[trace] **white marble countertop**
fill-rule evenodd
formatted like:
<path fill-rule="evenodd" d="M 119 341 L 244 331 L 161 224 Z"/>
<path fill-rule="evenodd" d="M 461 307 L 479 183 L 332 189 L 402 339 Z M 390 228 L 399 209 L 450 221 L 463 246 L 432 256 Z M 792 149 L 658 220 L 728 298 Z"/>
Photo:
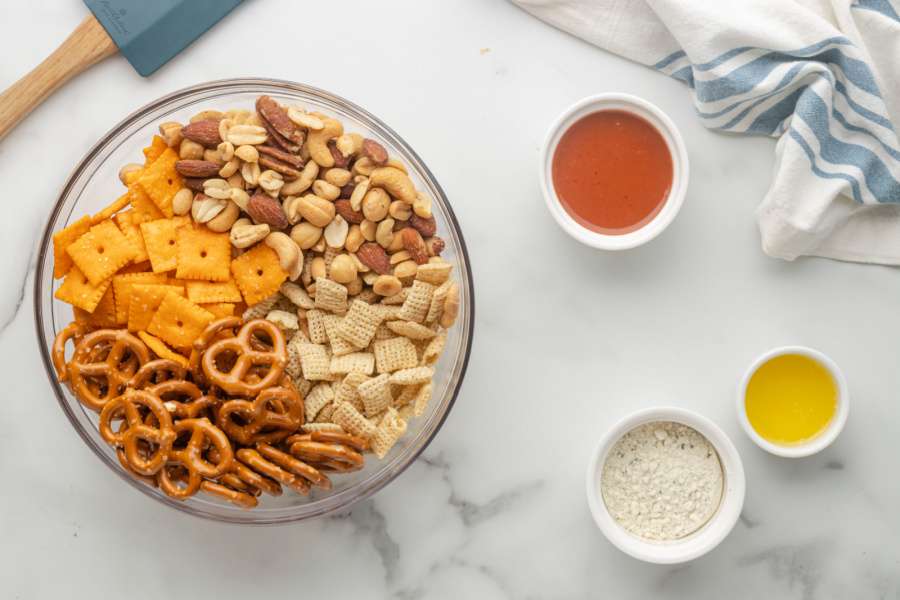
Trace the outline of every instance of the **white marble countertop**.
<path fill-rule="evenodd" d="M 297 3 L 286 0 L 249 1 L 151 79 L 140 79 L 121 57 L 108 60 L 66 86 L 0 144 L 0 173 L 7 216 L 0 221 L 0 351 L 5 392 L 0 407 L 0 593 L 3 598 L 196 598 L 215 590 L 215 597 L 456 598 L 900 598 L 900 421 L 898 349 L 900 278 L 894 269 L 807 259 L 791 264 L 767 258 L 760 250 L 753 212 L 767 186 L 774 144 L 771 140 L 730 138 L 703 130 L 681 85 L 548 28 L 502 0 L 416 0 Z M 93 142 L 130 111 L 159 96 L 198 81 L 243 75 L 282 77 L 326 88 L 365 106 L 398 131 L 420 153 L 444 186 L 462 223 L 473 261 L 478 307 L 474 351 L 460 397 L 445 426 L 421 459 L 387 488 L 343 516 L 273 529 L 226 526 L 190 518 L 148 500 L 111 475 L 74 434 L 51 392 L 37 353 L 32 310 L 34 250 L 39 232 L 67 174 Z M 598 435 L 627 412 L 664 402 L 691 408 L 713 419 L 733 438 L 744 460 L 748 488 L 744 514 L 732 534 L 712 554 L 677 568 L 638 563 L 612 547 L 592 524 L 584 497 L 584 470 Z M 604 254 L 576 244 L 551 221 L 536 183 L 538 149 L 550 121 L 571 102 L 601 90 L 641 94 L 667 111 L 683 132 L 693 164 L 687 203 L 673 226 L 651 245 L 621 254 Z M 761 452 L 741 431 L 734 413 L 733 389 L 744 368 L 759 352 L 784 343 L 804 343 L 828 353 L 844 368 L 853 398 L 848 426 L 833 446 L 814 458 L 784 461 Z M 0 87 L 10 84 L 55 47 L 87 12 L 80 2 L 4 3 L 5 34 L 0 41 Z"/>

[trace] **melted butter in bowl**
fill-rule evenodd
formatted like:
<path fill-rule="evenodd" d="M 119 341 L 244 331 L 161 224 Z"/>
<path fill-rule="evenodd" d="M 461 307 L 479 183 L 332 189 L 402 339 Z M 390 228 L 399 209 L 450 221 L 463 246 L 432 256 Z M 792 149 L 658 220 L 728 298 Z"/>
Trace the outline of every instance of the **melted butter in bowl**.
<path fill-rule="evenodd" d="M 690 535 L 705 525 L 717 511 L 722 498 L 724 477 L 719 456 L 712 444 L 701 434 L 689 426 L 669 421 L 658 421 L 641 425 L 624 434 L 615 444 L 607 455 L 601 474 L 600 489 L 605 506 L 616 522 L 630 533 L 645 539 L 659 541 L 671 541 Z"/>

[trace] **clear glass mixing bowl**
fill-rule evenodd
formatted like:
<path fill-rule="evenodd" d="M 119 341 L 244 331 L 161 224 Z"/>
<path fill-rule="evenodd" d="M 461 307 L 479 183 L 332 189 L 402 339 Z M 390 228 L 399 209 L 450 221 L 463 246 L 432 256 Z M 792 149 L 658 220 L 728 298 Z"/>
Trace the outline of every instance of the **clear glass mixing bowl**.
<path fill-rule="evenodd" d="M 34 290 L 36 329 L 45 370 L 61 407 L 82 439 L 111 470 L 144 494 L 175 509 L 204 518 L 235 523 L 272 524 L 301 520 L 339 511 L 381 489 L 408 467 L 432 440 L 446 418 L 456 398 L 465 373 L 471 349 L 474 312 L 472 276 L 467 251 L 459 225 L 442 189 L 418 155 L 389 127 L 359 106 L 325 91 L 292 82 L 263 79 L 232 79 L 210 82 L 186 88 L 152 102 L 121 121 L 90 150 L 68 179 L 50 216 L 41 241 Z M 446 349 L 437 366 L 433 397 L 425 415 L 410 421 L 408 431 L 383 461 L 369 454 L 363 471 L 333 475 L 334 488 L 326 492 L 317 490 L 304 497 L 287 490 L 281 497 L 262 496 L 258 507 L 248 510 L 199 494 L 181 503 L 131 477 L 119 464 L 114 451 L 98 434 L 96 414 L 82 406 L 66 387 L 57 382 L 49 353 L 56 333 L 72 320 L 71 307 L 52 298 L 61 280 L 53 280 L 52 234 L 83 215 L 95 213 L 123 192 L 117 171 L 124 164 L 143 160 L 141 149 L 146 146 L 162 121 L 187 122 L 190 116 L 203 109 L 253 108 L 256 97 L 264 93 L 282 102 L 300 105 L 338 117 L 347 129 L 377 140 L 407 165 L 415 184 L 434 199 L 433 207 L 439 234 L 447 244 L 442 256 L 454 265 L 454 273 L 459 282 L 461 297 L 459 318 L 449 333 Z"/>

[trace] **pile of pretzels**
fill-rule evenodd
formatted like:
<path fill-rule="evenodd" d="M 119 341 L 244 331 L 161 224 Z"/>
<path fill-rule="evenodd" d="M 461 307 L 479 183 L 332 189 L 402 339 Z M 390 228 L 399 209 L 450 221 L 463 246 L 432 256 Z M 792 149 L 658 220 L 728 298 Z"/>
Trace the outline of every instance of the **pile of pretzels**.
<path fill-rule="evenodd" d="M 201 491 L 244 508 L 254 508 L 261 492 L 280 496 L 284 485 L 301 494 L 308 494 L 312 486 L 330 490 L 329 472 L 348 472 L 362 469 L 367 441 L 339 431 L 304 431 L 304 401 L 285 372 L 287 353 L 283 334 L 276 325 L 261 318 L 244 323 L 239 317 L 226 317 L 211 323 L 193 345 L 187 366 L 170 359 L 155 358 L 144 342 L 124 329 L 90 329 L 82 323 L 74 322 L 59 333 L 53 345 L 53 360 L 59 381 L 65 383 L 84 406 L 99 413 L 99 431 L 104 440 L 115 447 L 121 466 L 133 476 L 181 501 Z M 66 345 L 71 339 L 75 347 L 71 359 L 65 361 Z"/>

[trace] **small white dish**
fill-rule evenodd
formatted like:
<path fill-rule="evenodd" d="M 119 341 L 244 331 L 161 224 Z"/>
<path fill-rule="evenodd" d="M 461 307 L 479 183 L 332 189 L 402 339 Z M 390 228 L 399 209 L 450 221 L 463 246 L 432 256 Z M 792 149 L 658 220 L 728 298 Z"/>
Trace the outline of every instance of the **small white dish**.
<path fill-rule="evenodd" d="M 775 348 L 759 356 L 746 371 L 739 384 L 737 396 L 737 414 L 741 425 L 749 437 L 761 448 L 775 455 L 785 457 L 804 457 L 812 455 L 824 449 L 834 441 L 845 426 L 849 412 L 849 395 L 847 383 L 841 371 L 835 362 L 823 353 L 805 346 L 784 346 Z M 776 357 L 788 354 L 795 354 L 811 358 L 827 369 L 833 378 L 838 391 L 837 406 L 836 412 L 826 429 L 811 439 L 796 445 L 781 445 L 770 442 L 759 435 L 749 421 L 746 411 L 745 395 L 748 384 L 752 376 L 763 364 Z"/>
<path fill-rule="evenodd" d="M 605 433 L 598 444 L 587 469 L 586 487 L 589 509 L 596 523 L 605 536 L 619 549 L 635 558 L 651 563 L 664 564 L 674 564 L 686 562 L 702 556 L 717 546 L 730 532 L 739 518 L 744 501 L 746 485 L 742 462 L 737 450 L 725 433 L 709 419 L 689 410 L 675 407 L 659 407 L 641 410 L 623 418 Z M 677 540 L 663 542 L 645 539 L 632 534 L 614 520 L 603 500 L 601 490 L 601 473 L 609 451 L 624 434 L 643 424 L 659 421 L 669 421 L 687 425 L 706 437 L 718 454 L 723 471 L 723 493 L 718 509 L 707 523 L 693 533 Z"/>
<path fill-rule="evenodd" d="M 653 239 L 669 226 L 679 212 L 686 194 L 689 176 L 689 161 L 686 147 L 679 131 L 673 121 L 657 106 L 639 97 L 621 93 L 605 93 L 582 99 L 566 109 L 550 128 L 541 151 L 539 175 L 543 194 L 549 211 L 560 226 L 573 238 L 589 246 L 606 250 L 623 250 L 641 245 Z M 552 161 L 562 135 L 576 122 L 587 115 L 604 110 L 620 110 L 629 112 L 647 121 L 661 134 L 667 145 L 673 164 L 673 179 L 669 194 L 660 212 L 648 223 L 636 230 L 619 235 L 609 235 L 590 230 L 577 222 L 561 204 L 554 188 L 552 173 Z"/>

